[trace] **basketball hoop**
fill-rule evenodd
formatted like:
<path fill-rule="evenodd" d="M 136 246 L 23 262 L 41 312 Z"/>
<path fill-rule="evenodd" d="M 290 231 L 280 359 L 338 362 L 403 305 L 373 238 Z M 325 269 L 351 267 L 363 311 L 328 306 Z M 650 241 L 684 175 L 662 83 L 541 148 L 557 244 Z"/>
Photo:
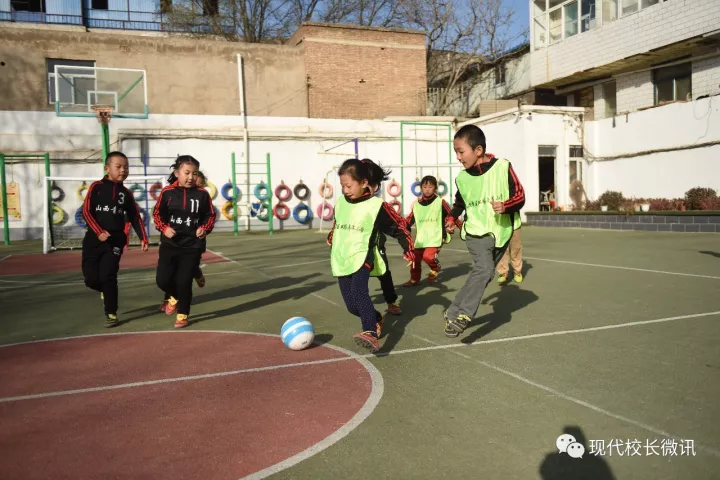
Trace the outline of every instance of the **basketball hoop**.
<path fill-rule="evenodd" d="M 97 119 L 99 123 L 107 125 L 110 121 L 112 117 L 112 114 L 114 110 L 114 105 L 97 104 L 99 105 L 92 105 L 91 107 L 95 112 Z"/>

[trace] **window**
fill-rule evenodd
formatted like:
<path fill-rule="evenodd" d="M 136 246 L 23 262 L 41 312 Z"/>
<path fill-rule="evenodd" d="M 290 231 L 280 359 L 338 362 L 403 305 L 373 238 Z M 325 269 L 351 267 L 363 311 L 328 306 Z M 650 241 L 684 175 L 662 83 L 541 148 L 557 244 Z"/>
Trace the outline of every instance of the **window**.
<path fill-rule="evenodd" d="M 546 46 L 547 36 L 547 29 L 546 25 L 547 19 L 547 14 L 542 14 L 541 16 L 535 17 L 534 24 L 533 22 L 534 47 L 536 50 Z"/>
<path fill-rule="evenodd" d="M 500 63 L 502 64 L 497 65 L 494 70 L 495 80 L 495 86 L 500 85 L 505 83 L 506 79 L 506 66 L 504 63 Z"/>
<path fill-rule="evenodd" d="M 584 32 L 594 28 L 597 26 L 596 17 L 596 0 L 581 0 L 581 31 Z"/>
<path fill-rule="evenodd" d="M 655 106 L 665 102 L 690 100 L 692 92 L 692 67 L 690 62 L 679 65 L 657 69 L 653 71 L 653 79 L 655 87 Z"/>
<path fill-rule="evenodd" d="M 574 158 L 583 158 L 583 147 L 581 146 L 570 146 L 569 149 L 569 157 Z"/>
<path fill-rule="evenodd" d="M 564 34 L 565 38 L 576 35 L 578 32 L 578 3 L 575 1 L 564 6 L 564 18 L 565 16 L 564 25 L 565 23 Z"/>
<path fill-rule="evenodd" d="M 94 91 L 96 82 L 95 71 L 91 69 L 85 70 L 81 68 L 73 69 L 71 74 L 63 74 L 57 82 L 59 90 L 59 96 L 56 87 L 55 66 L 88 67 L 95 67 L 95 61 L 86 61 L 55 59 L 47 59 L 46 62 L 48 93 L 48 100 L 50 104 L 55 104 L 56 100 L 63 104 L 69 104 L 88 105 L 88 92 Z"/>
<path fill-rule="evenodd" d="M 109 0 L 91 0 L 91 8 L 97 10 L 108 10 Z"/>
<path fill-rule="evenodd" d="M 605 103 L 605 117 L 610 117 L 615 116 L 617 112 L 616 103 L 616 82 L 612 81 L 602 85 L 602 91 L 603 99 Z"/>
<path fill-rule="evenodd" d="M 618 16 L 618 0 L 602 0 L 602 23 L 609 23 L 616 20 Z"/>
<path fill-rule="evenodd" d="M 556 43 L 562 40 L 562 9 L 558 8 L 555 10 L 550 12 L 549 19 L 550 17 L 550 44 Z"/>
<path fill-rule="evenodd" d="M 635 13 L 639 8 L 639 0 L 622 0 L 622 15 L 623 17 L 630 14 Z"/>
<path fill-rule="evenodd" d="M 11 6 L 14 11 L 19 11 L 32 12 L 45 13 L 45 2 L 42 0 L 11 0 Z"/>
<path fill-rule="evenodd" d="M 217 16 L 219 8 L 218 7 L 218 0 L 202 0 L 203 12 L 203 16 Z"/>

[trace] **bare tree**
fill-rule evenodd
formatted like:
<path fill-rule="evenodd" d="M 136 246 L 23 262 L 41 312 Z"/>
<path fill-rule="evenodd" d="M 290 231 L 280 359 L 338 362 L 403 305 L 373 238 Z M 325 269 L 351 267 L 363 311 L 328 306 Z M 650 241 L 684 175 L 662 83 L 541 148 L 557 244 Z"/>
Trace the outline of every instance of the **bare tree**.
<path fill-rule="evenodd" d="M 488 63 L 494 63 L 513 44 L 518 42 L 523 35 L 514 35 L 510 34 L 514 19 L 514 10 L 503 6 L 502 0 L 403 0 L 403 11 L 408 21 L 408 26 L 425 31 L 428 36 L 427 62 L 428 68 L 428 86 L 437 88 L 432 114 L 439 115 L 446 113 L 450 104 L 456 99 L 455 91 L 467 80 L 485 69 Z"/>

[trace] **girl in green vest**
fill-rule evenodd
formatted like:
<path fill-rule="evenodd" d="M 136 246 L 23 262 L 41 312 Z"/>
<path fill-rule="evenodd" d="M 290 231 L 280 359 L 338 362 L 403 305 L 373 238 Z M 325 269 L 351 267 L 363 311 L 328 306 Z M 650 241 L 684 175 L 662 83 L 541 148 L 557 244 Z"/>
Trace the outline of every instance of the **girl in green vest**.
<path fill-rule="evenodd" d="M 413 241 L 402 217 L 397 214 L 391 205 L 374 196 L 370 185 L 379 184 L 389 178 L 388 173 L 370 160 L 349 159 L 344 162 L 338 172 L 344 195 L 339 198 L 335 205 L 335 218 L 333 228 L 328 237 L 328 244 L 332 245 L 331 256 L 331 267 L 333 276 L 337 277 L 343 299 L 349 312 L 361 319 L 362 332 L 355 334 L 353 338 L 357 344 L 374 352 L 379 350 L 378 340 L 382 333 L 383 316 L 375 309 L 369 294 L 369 276 L 381 276 L 386 270 L 386 265 L 380 256 L 377 244 L 380 232 L 395 238 L 404 250 L 404 259 L 409 262 L 414 262 Z"/>
<path fill-rule="evenodd" d="M 481 129 L 474 125 L 465 125 L 455 135 L 453 143 L 457 158 L 465 169 L 456 176 L 457 190 L 454 205 L 446 221 L 448 232 L 453 233 L 456 219 L 465 211 L 465 218 L 460 233 L 473 259 L 473 265 L 464 285 L 444 315 L 446 337 L 456 337 L 466 329 L 476 314 L 485 289 L 494 276 L 496 265 L 504 254 L 514 230 L 520 226 L 519 212 L 525 201 L 524 190 L 509 161 L 497 158 L 486 152 L 486 139 Z"/>
<path fill-rule="evenodd" d="M 445 229 L 445 220 L 451 209 L 447 202 L 436 195 L 438 184 L 437 179 L 433 176 L 427 175 L 421 181 L 422 196 L 413 204 L 412 211 L 406 219 L 408 230 L 416 223 L 415 250 L 417 262 L 413 263 L 411 270 L 411 279 L 402 285 L 406 287 L 419 285 L 423 262 L 427 263 L 430 268 L 427 282 L 434 283 L 441 268 L 438 257 L 439 252 L 443 243 L 447 243 L 451 240 Z M 462 224 L 457 222 L 458 227 Z"/>

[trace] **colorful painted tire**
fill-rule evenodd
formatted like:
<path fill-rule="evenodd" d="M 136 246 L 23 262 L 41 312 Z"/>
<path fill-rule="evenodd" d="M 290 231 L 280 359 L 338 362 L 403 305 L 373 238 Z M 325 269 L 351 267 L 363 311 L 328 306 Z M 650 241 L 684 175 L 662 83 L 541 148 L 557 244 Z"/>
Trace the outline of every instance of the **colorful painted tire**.
<path fill-rule="evenodd" d="M 84 200 L 84 196 L 83 192 L 86 192 L 89 188 L 83 181 L 83 184 L 79 187 L 78 188 L 76 192 L 77 193 L 77 197 L 81 200 Z"/>
<path fill-rule="evenodd" d="M 290 216 L 291 212 L 289 207 L 284 203 L 280 202 L 273 209 L 273 215 L 280 220 L 287 220 Z"/>
<path fill-rule="evenodd" d="M 83 228 L 84 228 L 88 227 L 84 219 L 83 212 L 83 207 L 79 207 L 76 211 L 75 216 L 75 223 L 79 226 Z"/>
<path fill-rule="evenodd" d="M 280 202 L 286 202 L 292 198 L 292 190 L 288 186 L 282 183 L 277 186 L 274 193 Z"/>
<path fill-rule="evenodd" d="M 222 188 L 221 189 L 221 194 L 225 199 L 229 201 L 233 200 L 233 197 L 229 195 L 229 193 L 233 188 L 233 187 L 232 183 L 228 182 L 229 183 L 224 184 Z M 236 186 L 235 188 L 235 192 L 238 197 L 240 197 L 241 193 L 240 189 Z"/>
<path fill-rule="evenodd" d="M 330 185 L 325 182 L 324 182 L 320 185 L 319 189 L 319 193 L 320 195 L 323 199 L 327 199 L 332 198 L 334 190 L 333 189 L 332 185 Z"/>
<path fill-rule="evenodd" d="M 411 185 L 411 191 L 414 196 L 418 197 L 422 195 L 421 186 L 421 184 L 418 180 Z"/>
<path fill-rule="evenodd" d="M 212 182 L 208 181 L 207 181 L 205 188 L 208 192 L 211 199 L 215 199 L 217 195 L 217 188 Z"/>
<path fill-rule="evenodd" d="M 146 192 L 144 188 L 140 185 L 136 183 L 132 185 L 129 189 L 133 196 L 136 202 L 142 201 L 145 200 L 146 196 Z M 141 192 L 139 194 L 135 193 L 137 192 Z"/>
<path fill-rule="evenodd" d="M 256 218 L 264 222 L 269 220 L 269 202 L 263 202 L 261 203 L 255 203 L 251 204 L 250 212 L 251 216 Z"/>
<path fill-rule="evenodd" d="M 402 204 L 397 199 L 391 200 L 393 201 L 388 202 L 395 210 L 398 214 L 402 214 Z"/>
<path fill-rule="evenodd" d="M 387 189 L 387 193 L 393 197 L 397 197 L 401 195 L 401 186 L 397 181 L 393 179 L 388 185 Z"/>
<path fill-rule="evenodd" d="M 327 202 L 323 202 L 317 209 L 317 213 L 318 217 L 322 218 L 322 220 L 327 221 L 332 220 L 334 216 L 334 207 Z"/>
<path fill-rule="evenodd" d="M 154 200 L 157 200 L 159 197 L 159 195 L 163 188 L 163 185 L 159 182 L 157 182 L 150 187 L 149 190 L 150 197 Z"/>
<path fill-rule="evenodd" d="M 309 206 L 303 203 L 296 206 L 293 210 L 293 217 L 297 222 L 301 224 L 305 224 L 311 221 L 313 217 L 312 212 Z M 305 210 L 305 217 L 303 218 L 300 217 L 300 212 Z"/>
<path fill-rule="evenodd" d="M 67 220 L 67 213 L 58 206 L 53 204 L 52 211 L 53 212 L 52 221 L 53 225 L 60 225 L 64 224 Z"/>
<path fill-rule="evenodd" d="M 301 182 L 294 187 L 293 192 L 296 198 L 297 198 L 302 201 L 306 200 L 309 198 L 310 192 L 309 188 L 305 184 Z"/>
<path fill-rule="evenodd" d="M 53 202 L 58 202 L 62 201 L 65 197 L 65 192 L 59 187 L 54 183 L 53 184 L 51 188 L 51 198 Z"/>
<path fill-rule="evenodd" d="M 437 194 L 441 197 L 446 195 L 448 191 L 448 187 L 446 183 L 443 181 L 439 181 L 438 186 Z"/>
<path fill-rule="evenodd" d="M 254 194 L 262 203 L 269 199 L 270 195 L 269 189 L 268 185 L 264 183 L 257 184 L 254 189 Z M 264 193 L 260 194 L 262 190 Z"/>
<path fill-rule="evenodd" d="M 233 220 L 234 215 L 233 208 L 233 203 L 232 201 L 228 201 L 221 207 L 221 212 L 223 216 L 224 217 L 229 220 Z"/>

